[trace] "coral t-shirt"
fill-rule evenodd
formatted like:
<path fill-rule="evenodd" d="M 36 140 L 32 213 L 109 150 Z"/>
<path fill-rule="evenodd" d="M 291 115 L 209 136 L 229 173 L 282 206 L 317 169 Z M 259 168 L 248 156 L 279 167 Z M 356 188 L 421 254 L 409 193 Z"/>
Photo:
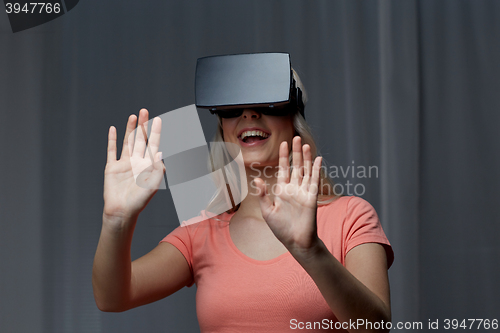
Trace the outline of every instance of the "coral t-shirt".
<path fill-rule="evenodd" d="M 197 287 L 196 302 L 197 314 L 201 332 L 233 333 L 238 332 L 287 332 L 296 331 L 297 323 L 318 322 L 324 323 L 337 320 L 312 279 L 288 251 L 273 259 L 262 261 L 251 258 L 242 253 L 232 241 L 229 231 L 229 220 L 234 214 L 223 213 L 215 219 L 208 218 L 203 211 L 200 217 L 190 220 L 174 230 L 162 240 L 175 246 L 185 256 Z M 379 243 L 385 246 L 389 267 L 392 263 L 394 258 L 392 250 L 373 207 L 366 201 L 358 197 L 339 197 L 330 204 L 318 207 L 317 216 L 317 225 L 318 235 L 332 254 L 344 265 L 346 253 L 355 246 L 365 243 Z M 317 332 L 325 332 L 323 327 Z"/>

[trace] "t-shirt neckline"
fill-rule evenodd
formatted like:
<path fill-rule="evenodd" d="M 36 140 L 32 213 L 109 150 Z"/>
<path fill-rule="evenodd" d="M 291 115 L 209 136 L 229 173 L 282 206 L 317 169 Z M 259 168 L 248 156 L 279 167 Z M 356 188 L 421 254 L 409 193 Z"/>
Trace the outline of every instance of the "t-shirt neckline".
<path fill-rule="evenodd" d="M 234 243 L 231 237 L 229 227 L 230 221 L 232 217 L 233 217 L 235 213 L 224 213 L 227 214 L 226 218 L 228 222 L 224 227 L 224 232 L 227 242 L 232 249 L 235 254 L 242 259 L 253 264 L 260 265 L 268 265 L 273 264 L 282 260 L 288 257 L 292 254 L 288 251 L 274 258 L 266 260 L 259 260 L 252 258 L 248 256 L 242 252 L 238 248 Z"/>

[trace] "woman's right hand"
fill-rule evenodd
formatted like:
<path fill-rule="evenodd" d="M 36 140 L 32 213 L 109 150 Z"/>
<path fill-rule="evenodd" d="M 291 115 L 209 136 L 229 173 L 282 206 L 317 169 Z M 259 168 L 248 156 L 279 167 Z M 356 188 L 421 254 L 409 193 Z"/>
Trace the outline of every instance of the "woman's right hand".
<path fill-rule="evenodd" d="M 158 152 L 161 132 L 161 118 L 155 118 L 151 127 L 151 133 L 146 147 L 146 140 L 148 112 L 145 108 L 139 111 L 138 128 L 135 140 L 132 134 L 136 126 L 137 118 L 134 114 L 129 117 L 124 138 L 121 156 L 117 161 L 117 149 L 116 145 L 117 135 L 115 126 L 111 126 L 109 130 L 108 139 L 107 164 L 105 169 L 104 190 L 104 205 L 103 218 L 111 222 L 116 220 L 117 225 L 136 217 L 146 206 L 158 189 L 163 177 L 165 169 L 162 161 L 161 152 Z M 140 186 L 136 183 L 140 182 Z"/>

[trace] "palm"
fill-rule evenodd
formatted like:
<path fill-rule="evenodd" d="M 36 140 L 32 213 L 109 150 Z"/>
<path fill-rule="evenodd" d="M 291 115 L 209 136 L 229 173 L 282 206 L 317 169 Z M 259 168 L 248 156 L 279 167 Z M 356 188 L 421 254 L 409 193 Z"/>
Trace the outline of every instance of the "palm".
<path fill-rule="evenodd" d="M 301 148 L 300 137 L 296 137 L 293 141 L 293 172 L 289 178 L 288 155 L 287 143 L 283 143 L 280 147 L 280 154 L 279 161 L 280 169 L 273 201 L 265 191 L 263 182 L 260 178 L 257 182 L 263 194 L 260 201 L 262 213 L 264 218 L 275 235 L 287 247 L 306 249 L 310 247 L 317 237 L 316 228 L 316 218 L 319 172 L 322 158 L 317 158 L 312 166 L 310 147 L 306 145 Z"/>
<path fill-rule="evenodd" d="M 110 216 L 128 216 L 138 214 L 147 204 L 158 188 L 161 182 L 163 174 L 163 165 L 159 157 L 158 148 L 161 131 L 161 123 L 160 119 L 155 119 L 153 123 L 151 133 L 147 148 L 146 143 L 145 132 L 141 131 L 141 126 L 139 126 L 135 140 L 130 135 L 134 130 L 136 121 L 135 116 L 131 116 L 128 122 L 121 156 L 119 160 L 116 159 L 116 131 L 113 127 L 110 129 L 108 145 L 108 159 L 105 171 L 104 192 L 104 200 L 105 202 L 104 213 Z M 148 116 L 147 111 L 141 111 L 139 118 L 139 124 L 144 124 L 147 120 Z M 152 161 L 154 155 L 154 164 Z"/>

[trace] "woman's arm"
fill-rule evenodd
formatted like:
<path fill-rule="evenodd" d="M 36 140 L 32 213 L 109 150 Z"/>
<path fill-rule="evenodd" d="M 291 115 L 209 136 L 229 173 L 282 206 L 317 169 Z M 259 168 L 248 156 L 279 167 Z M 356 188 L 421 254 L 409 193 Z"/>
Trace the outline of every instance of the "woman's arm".
<path fill-rule="evenodd" d="M 131 263 L 130 249 L 134 230 L 139 214 L 146 206 L 156 192 L 163 177 L 164 167 L 158 152 L 161 132 L 161 122 L 159 118 L 153 121 L 150 137 L 147 141 L 141 127 L 148 122 L 148 112 L 144 109 L 140 111 L 138 131 L 134 141 L 128 141 L 136 126 L 137 119 L 135 115 L 130 116 L 127 125 L 121 157 L 117 161 L 116 146 L 116 128 L 110 127 L 108 137 L 108 155 L 104 180 L 104 207 L 101 233 L 94 260 L 92 279 L 95 300 L 98 307 L 104 311 L 122 311 L 157 300 L 174 292 L 192 280 L 188 264 L 180 251 L 170 244 L 161 244 L 148 254 Z M 141 172 L 141 186 L 137 185 L 135 172 Z M 151 161 L 151 155 L 156 159 Z"/>
<path fill-rule="evenodd" d="M 93 266 L 92 281 L 95 301 L 99 309 L 103 311 L 123 311 L 127 309 L 130 297 L 131 283 L 131 258 L 130 251 L 132 238 L 137 218 L 124 218 L 120 221 L 116 217 L 114 221 L 103 216 L 102 229 L 95 256 Z M 123 227 L 118 227 L 118 225 L 123 225 Z"/>
<path fill-rule="evenodd" d="M 290 176 L 287 142 L 283 142 L 280 147 L 278 185 L 273 198 L 268 193 L 264 181 L 259 178 L 255 179 L 255 184 L 260 190 L 260 205 L 263 216 L 273 233 L 286 247 L 313 279 L 333 312 L 340 322 L 363 320 L 378 323 L 390 321 L 391 317 L 387 271 L 387 262 L 385 250 L 381 245 L 373 243 L 358 245 L 348 252 L 345 259 L 346 268 L 331 254 L 317 234 L 317 202 L 321 162 L 321 157 L 317 157 L 313 164 L 310 148 L 307 144 L 302 147 L 300 137 L 294 137 L 293 142 L 293 170 Z M 347 330 L 359 332 L 371 330 L 355 329 L 350 324 Z"/>
<path fill-rule="evenodd" d="M 168 296 L 192 282 L 192 276 L 187 261 L 179 250 L 169 243 L 161 243 L 154 249 L 144 256 L 131 262 L 130 251 L 133 231 L 137 218 L 131 219 L 122 224 L 126 227 L 120 229 L 111 227 L 116 224 L 114 220 L 111 224 L 104 216 L 101 233 L 94 261 L 92 280 L 96 304 L 100 310 L 108 312 L 119 312 L 156 301 Z"/>
<path fill-rule="evenodd" d="M 308 251 L 296 251 L 292 254 L 312 278 L 335 315 L 340 322 L 356 322 L 362 320 L 373 323 L 384 324 L 391 320 L 390 296 L 387 268 L 386 252 L 382 245 L 375 243 L 369 243 L 358 245 L 348 252 L 345 259 L 346 268 L 330 253 L 322 241 L 318 238 L 318 243 Z M 356 332 L 368 332 L 372 331 L 381 332 L 390 330 L 370 330 L 363 323 Z"/>

